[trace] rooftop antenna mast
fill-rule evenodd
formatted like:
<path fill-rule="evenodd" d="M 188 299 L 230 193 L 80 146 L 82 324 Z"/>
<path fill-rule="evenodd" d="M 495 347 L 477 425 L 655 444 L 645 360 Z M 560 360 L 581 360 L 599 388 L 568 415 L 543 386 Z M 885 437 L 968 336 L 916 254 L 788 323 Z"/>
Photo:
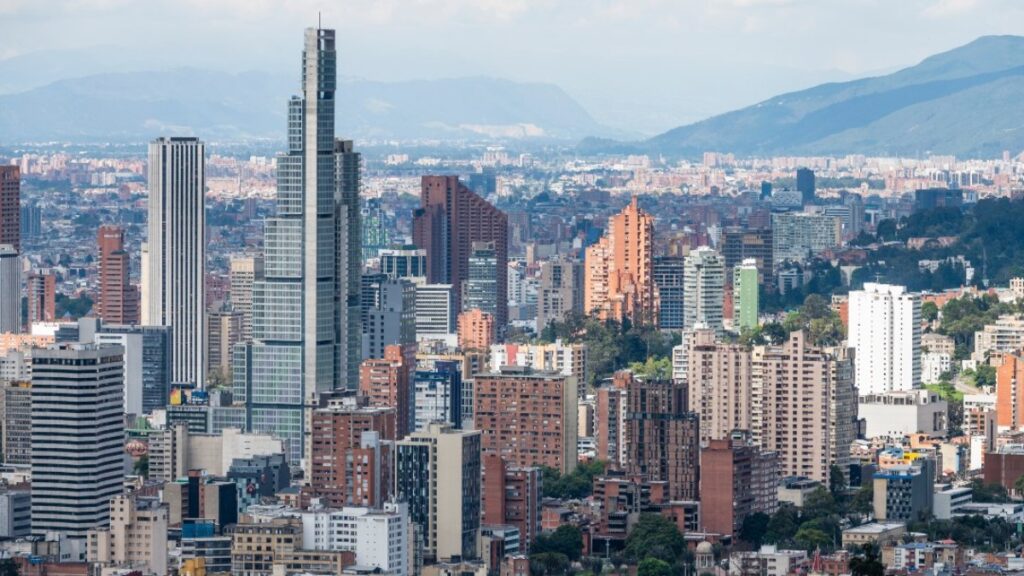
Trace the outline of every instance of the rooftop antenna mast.
<path fill-rule="evenodd" d="M 322 27 L 322 12 L 318 10 L 318 29 L 321 29 Z"/>

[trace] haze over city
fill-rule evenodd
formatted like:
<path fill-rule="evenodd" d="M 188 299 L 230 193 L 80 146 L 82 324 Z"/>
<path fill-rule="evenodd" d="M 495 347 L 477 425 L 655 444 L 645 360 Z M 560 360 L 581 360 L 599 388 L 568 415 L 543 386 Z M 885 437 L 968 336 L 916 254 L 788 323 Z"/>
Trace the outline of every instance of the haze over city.
<path fill-rule="evenodd" d="M 649 135 L 797 89 L 891 71 L 984 35 L 1024 33 L 1024 6 L 1012 0 L 682 0 L 352 0 L 347 2 L 203 0 L 170 1 L 104 0 L 3 0 L 0 4 L 0 73 L 0 92 L 26 89 L 49 81 L 100 72 L 190 67 L 235 72 L 257 70 L 294 77 L 292 30 L 315 24 L 320 12 L 324 25 L 336 27 L 344 42 L 338 56 L 341 76 L 387 81 L 481 76 L 557 84 L 579 101 L 601 123 L 629 133 Z"/>

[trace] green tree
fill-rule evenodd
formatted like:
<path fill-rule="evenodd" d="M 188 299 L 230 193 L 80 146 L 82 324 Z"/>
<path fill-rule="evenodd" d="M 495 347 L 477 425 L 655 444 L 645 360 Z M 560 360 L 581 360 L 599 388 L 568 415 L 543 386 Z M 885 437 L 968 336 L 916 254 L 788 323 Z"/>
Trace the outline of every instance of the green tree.
<path fill-rule="evenodd" d="M 829 472 L 829 490 L 834 500 L 838 501 L 844 497 L 847 487 L 847 480 L 841 468 L 835 464 L 831 464 Z"/>
<path fill-rule="evenodd" d="M 685 540 L 676 525 L 660 515 L 646 513 L 641 515 L 637 523 L 627 537 L 624 549 L 624 555 L 633 562 L 652 557 L 671 563 L 681 556 L 685 548 Z"/>
<path fill-rule="evenodd" d="M 672 576 L 672 567 L 669 563 L 654 557 L 649 557 L 641 561 L 637 570 L 637 576 Z"/>
<path fill-rule="evenodd" d="M 571 564 L 568 558 L 563 554 L 552 552 L 543 552 L 530 555 L 530 569 L 531 575 L 548 576 L 567 574 Z"/>
<path fill-rule="evenodd" d="M 817 528 L 801 527 L 797 532 L 794 537 L 795 542 L 802 548 L 809 551 L 821 548 L 829 548 L 833 542 L 832 537 Z"/>
<path fill-rule="evenodd" d="M 19 576 L 20 572 L 17 562 L 11 558 L 0 559 L 0 576 Z"/>
<path fill-rule="evenodd" d="M 1008 503 L 1010 499 L 1006 488 L 998 484 L 986 484 L 980 479 L 975 478 L 971 483 L 973 500 L 977 502 L 996 503 Z"/>
<path fill-rule="evenodd" d="M 634 362 L 630 364 L 629 369 L 635 374 L 647 377 L 647 378 L 657 380 L 667 380 L 672 378 L 672 361 L 668 358 L 662 358 L 648 357 L 645 362 Z"/>
<path fill-rule="evenodd" d="M 879 222 L 876 228 L 876 235 L 879 241 L 889 241 L 896 240 L 897 222 L 892 219 L 887 219 Z"/>
<path fill-rule="evenodd" d="M 923 320 L 929 323 L 935 321 L 938 317 L 939 310 L 937 304 L 931 301 L 928 301 L 921 304 L 921 316 Z"/>
<path fill-rule="evenodd" d="M 134 462 L 133 466 L 133 470 L 136 475 L 148 478 L 149 474 L 149 454 L 143 454 Z"/>
<path fill-rule="evenodd" d="M 830 492 L 823 486 L 818 485 L 805 499 L 802 511 L 804 518 L 811 519 L 819 518 L 835 514 L 837 510 L 835 500 Z"/>
<path fill-rule="evenodd" d="M 880 559 L 877 549 L 872 544 L 865 544 L 862 549 L 863 555 L 854 556 L 849 560 L 848 567 L 851 572 L 852 576 L 884 576 L 885 572 L 885 568 Z"/>
<path fill-rule="evenodd" d="M 1014 483 L 1014 488 L 1015 492 L 1019 495 L 1024 495 L 1024 474 L 1018 478 Z"/>
<path fill-rule="evenodd" d="M 859 490 L 855 493 L 850 506 L 851 511 L 860 514 L 868 514 L 872 512 L 873 508 L 873 483 L 869 481 L 865 481 L 861 486 Z"/>
<path fill-rule="evenodd" d="M 797 531 L 798 523 L 798 516 L 795 508 L 789 505 L 783 505 L 773 514 L 768 526 L 764 540 L 769 543 L 778 544 L 791 540 Z"/>
<path fill-rule="evenodd" d="M 542 490 L 545 497 L 564 499 L 580 499 L 591 495 L 594 477 L 604 473 L 607 464 L 602 461 L 593 461 L 578 464 L 569 474 L 561 475 L 558 470 L 550 467 L 542 467 Z"/>
<path fill-rule="evenodd" d="M 550 534 L 542 534 L 536 538 L 531 547 L 532 554 L 553 553 L 563 555 L 571 561 L 579 560 L 582 554 L 583 544 L 582 534 L 578 527 L 571 525 L 562 525 Z"/>
<path fill-rule="evenodd" d="M 739 538 L 743 541 L 748 543 L 758 548 L 763 542 L 767 533 L 771 517 L 763 512 L 758 512 L 745 516 L 739 532 Z"/>
<path fill-rule="evenodd" d="M 975 372 L 975 385 L 981 387 L 994 387 L 996 384 L 996 368 L 988 364 L 980 364 Z"/>

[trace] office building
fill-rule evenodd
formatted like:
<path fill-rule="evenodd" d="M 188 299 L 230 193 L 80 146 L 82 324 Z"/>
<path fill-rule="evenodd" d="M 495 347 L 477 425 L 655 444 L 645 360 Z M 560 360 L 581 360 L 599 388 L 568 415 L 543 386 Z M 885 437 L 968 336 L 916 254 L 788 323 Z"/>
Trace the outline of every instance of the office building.
<path fill-rule="evenodd" d="M 55 306 L 56 278 L 53 274 L 36 272 L 28 275 L 25 286 L 27 299 L 28 325 L 40 322 L 55 322 Z"/>
<path fill-rule="evenodd" d="M 548 466 L 566 474 L 575 468 L 577 461 L 578 413 L 577 406 L 577 381 L 574 377 L 517 366 L 502 366 L 499 371 L 476 375 L 473 386 L 474 408 L 473 412 L 474 428 L 481 431 L 481 444 L 484 455 L 499 455 L 512 466 Z"/>
<path fill-rule="evenodd" d="M 408 506 L 403 503 L 387 503 L 378 508 L 351 506 L 339 508 L 316 508 L 301 512 L 303 544 L 307 551 L 329 551 L 355 556 L 348 562 L 350 570 L 357 567 L 358 573 L 378 573 L 411 576 L 414 557 L 413 544 L 415 540 L 409 518 Z"/>
<path fill-rule="evenodd" d="M 411 346 L 416 344 L 416 286 L 404 278 L 394 280 L 384 277 L 379 280 L 371 282 L 363 287 L 363 315 L 365 319 L 362 328 L 362 359 L 383 358 L 385 347 L 390 345 Z"/>
<path fill-rule="evenodd" d="M 463 312 L 458 315 L 458 347 L 464 351 L 487 351 L 496 339 L 495 317 L 478 309 Z"/>
<path fill-rule="evenodd" d="M 234 348 L 238 343 L 243 342 L 243 316 L 240 312 L 232 310 L 207 311 L 206 318 L 207 352 L 205 356 L 207 361 L 206 376 L 212 380 L 226 383 L 231 382 L 232 374 L 232 357 Z"/>
<path fill-rule="evenodd" d="M 30 201 L 21 206 L 21 221 L 20 230 L 22 239 L 36 240 L 42 235 L 42 225 L 41 210 L 35 202 Z"/>
<path fill-rule="evenodd" d="M 406 278 L 426 278 L 426 250 L 418 248 L 414 245 L 398 248 L 386 249 L 379 251 L 380 265 L 380 271 L 391 279 Z"/>
<path fill-rule="evenodd" d="M 233 459 L 225 475 L 228 481 L 234 482 L 237 486 L 240 497 L 240 510 L 245 511 L 250 507 L 261 504 L 264 499 L 271 499 L 289 487 L 291 478 L 291 471 L 283 454 L 279 451 L 273 454 L 263 454 Z"/>
<path fill-rule="evenodd" d="M 541 482 L 542 472 L 540 467 L 527 467 L 511 466 L 500 456 L 494 454 L 483 456 L 482 526 L 498 526 L 505 525 L 514 527 L 519 531 L 520 553 L 528 553 L 530 544 L 541 534 L 542 498 Z"/>
<path fill-rule="evenodd" d="M 571 314 L 582 313 L 584 288 L 583 265 L 579 261 L 567 258 L 559 258 L 545 261 L 540 264 L 540 276 L 538 285 L 536 326 L 539 333 L 551 323 L 563 321 Z"/>
<path fill-rule="evenodd" d="M 119 495 L 110 500 L 109 506 L 110 522 L 109 527 L 91 529 L 88 534 L 87 561 L 108 568 L 138 570 L 143 574 L 160 576 L 168 572 L 168 508 L 157 499 Z"/>
<path fill-rule="evenodd" d="M 933 509 L 936 465 L 934 460 L 927 458 L 918 458 L 913 465 L 897 466 L 876 472 L 873 476 L 873 510 L 875 519 L 881 521 L 890 521 L 915 522 L 930 515 Z"/>
<path fill-rule="evenodd" d="M 468 185 L 469 189 L 483 197 L 487 197 L 497 193 L 497 182 L 495 173 L 493 168 L 486 168 L 478 172 L 471 173 L 468 178 Z"/>
<path fill-rule="evenodd" d="M 687 349 L 687 372 L 686 381 L 690 411 L 699 415 L 701 441 L 704 445 L 710 440 L 729 439 L 734 430 L 750 430 L 752 393 L 751 356 L 749 351 L 744 345 L 716 342 L 716 336 L 713 330 L 702 328 L 684 334 L 684 344 Z"/>
<path fill-rule="evenodd" d="M 43 535 L 49 532 L 60 532 L 70 537 L 85 538 L 89 529 L 107 526 L 110 519 L 109 501 L 123 491 L 124 459 L 124 419 L 122 415 L 123 351 L 120 347 L 85 344 L 51 346 L 34 350 L 31 393 L 32 407 L 31 457 L 32 479 L 32 534 Z"/>
<path fill-rule="evenodd" d="M 862 290 L 851 291 L 849 297 L 849 346 L 856 351 L 856 385 L 860 394 L 875 394 L 893 391 L 903 391 L 919 388 L 921 383 L 920 343 L 921 333 L 921 304 L 919 295 L 906 292 L 905 287 L 873 283 L 865 283 Z"/>
<path fill-rule="evenodd" d="M 3 421 L 0 425 L 0 443 L 2 443 L 2 455 L 4 464 L 18 466 L 29 466 L 31 462 L 32 430 L 32 412 L 31 385 L 29 381 L 17 380 L 5 380 L 0 377 L 0 392 L 3 396 L 2 401 L 2 413 Z"/>
<path fill-rule="evenodd" d="M 79 341 L 94 342 L 98 344 L 121 346 L 124 350 L 124 407 L 126 413 L 141 415 L 166 407 L 170 399 L 171 388 L 172 328 L 163 326 L 129 326 L 104 323 L 97 319 L 84 318 L 79 320 Z"/>
<path fill-rule="evenodd" d="M 181 541 L 181 552 L 182 566 L 178 576 L 203 576 L 203 574 L 227 574 L 231 572 L 231 536 L 214 536 L 211 525 L 209 535 L 197 536 L 187 535 L 183 533 Z M 203 571 L 190 574 L 187 570 L 187 566 L 201 564 Z"/>
<path fill-rule="evenodd" d="M 797 168 L 796 175 L 796 190 L 800 192 L 803 205 L 815 204 L 816 182 L 814 171 L 805 167 Z"/>
<path fill-rule="evenodd" d="M 302 95 L 293 97 L 288 104 L 288 151 L 277 158 L 277 213 L 265 223 L 264 279 L 253 282 L 253 342 L 237 352 L 233 366 L 236 398 L 241 395 L 249 410 L 249 425 L 253 430 L 274 434 L 288 441 L 288 460 L 297 463 L 304 455 L 303 438 L 309 434 L 304 411 L 320 393 L 357 386 L 361 333 L 353 330 L 361 318 L 360 278 L 352 273 L 361 267 L 358 242 L 361 237 L 358 213 L 359 157 L 349 141 L 335 141 L 333 132 L 335 112 L 336 66 L 335 31 L 309 28 L 305 31 L 303 56 Z"/>
<path fill-rule="evenodd" d="M 751 404 L 752 424 L 755 439 L 763 449 L 778 453 L 782 476 L 802 476 L 824 483 L 828 483 L 831 466 L 836 465 L 846 473 L 850 460 L 850 447 L 856 437 L 857 415 L 857 399 L 853 376 L 853 360 L 844 350 L 825 350 L 811 347 L 806 341 L 803 332 L 792 332 L 786 342 L 778 346 L 754 347 L 752 363 L 754 397 Z"/>
<path fill-rule="evenodd" d="M 310 486 L 310 496 L 321 499 L 329 506 L 337 507 L 350 506 L 382 506 L 392 493 L 392 461 L 391 442 L 396 441 L 396 412 L 393 408 L 344 406 L 338 405 L 314 410 L 312 417 L 312 456 Z"/>
<path fill-rule="evenodd" d="M 15 246 L 10 244 L 0 244 L 0 333 L 20 333 L 22 329 L 21 304 L 21 262 L 19 253 Z"/>
<path fill-rule="evenodd" d="M 753 259 L 747 259 L 733 270 L 733 326 L 736 331 L 753 330 L 759 326 L 759 275 L 756 263 Z"/>
<path fill-rule="evenodd" d="M 701 452 L 701 478 L 700 495 L 702 528 L 707 532 L 728 535 L 737 535 L 746 518 L 755 513 L 772 514 L 776 511 L 779 476 L 777 457 L 775 453 L 762 450 L 751 442 L 745 433 L 739 433 L 730 438 L 710 440 Z"/>
<path fill-rule="evenodd" d="M 29 537 L 31 533 L 31 494 L 30 489 L 5 489 L 0 490 L 0 539 L 11 540 Z"/>
<path fill-rule="evenodd" d="M 508 234 L 508 217 L 458 180 L 457 176 L 423 176 L 421 191 L 421 207 L 414 212 L 413 238 L 416 246 L 426 251 L 427 282 L 433 284 L 451 284 L 455 289 L 456 310 L 464 310 L 462 299 L 462 285 L 469 277 L 469 262 L 473 242 L 493 242 L 496 262 L 496 294 L 507 294 Z M 504 327 L 508 320 L 507 300 L 499 297 L 494 318 L 498 326 Z"/>
<path fill-rule="evenodd" d="M 262 256 L 247 255 L 243 256 L 233 257 L 230 262 L 230 296 L 231 309 L 240 314 L 242 318 L 241 339 L 244 343 L 252 340 L 253 311 L 253 291 L 255 282 L 264 280 L 264 260 Z"/>
<path fill-rule="evenodd" d="M 206 366 L 205 357 L 206 344 L 204 322 L 206 309 L 205 292 L 206 248 L 205 227 L 205 145 L 196 138 L 158 138 L 149 144 L 149 230 L 147 242 L 144 246 L 142 310 L 143 325 L 172 326 L 172 381 L 203 387 Z"/>
<path fill-rule="evenodd" d="M 625 385 L 628 398 L 626 421 L 627 430 L 626 439 L 627 448 L 626 473 L 642 481 L 661 481 L 666 483 L 666 491 L 669 500 L 697 500 L 699 495 L 700 462 L 699 457 L 700 434 L 699 429 L 699 417 L 687 409 L 687 396 L 685 387 L 671 380 L 658 380 L 635 376 L 629 377 Z"/>
<path fill-rule="evenodd" d="M 412 576 L 414 572 L 414 537 L 409 519 L 408 507 L 402 504 L 387 504 L 383 510 L 374 510 L 356 517 L 356 530 L 355 559 L 359 566 L 369 567 L 394 576 Z"/>
<path fill-rule="evenodd" d="M 477 309 L 497 317 L 497 307 L 499 299 L 507 302 L 505 292 L 497 292 L 497 267 L 498 263 L 496 251 L 493 242 L 473 242 L 470 253 L 467 278 L 463 286 L 462 311 Z"/>
<path fill-rule="evenodd" d="M 875 394 L 860 395 L 858 399 L 858 417 L 864 421 L 864 437 L 869 438 L 887 437 L 897 439 L 920 433 L 935 438 L 946 436 L 948 428 L 947 413 L 949 404 L 936 393 L 925 389 L 906 390 Z"/>
<path fill-rule="evenodd" d="M 451 424 L 455 428 L 462 428 L 463 418 L 462 408 L 463 390 L 459 365 L 452 361 L 435 361 L 431 370 L 418 370 L 413 373 L 414 406 L 414 430 L 419 431 L 426 430 L 431 422 L 442 422 Z"/>
<path fill-rule="evenodd" d="M 243 432 L 237 428 L 226 428 L 218 433 L 200 433 L 191 431 L 185 423 L 178 423 L 161 430 L 151 431 L 149 437 L 149 479 L 164 482 L 170 482 L 186 476 L 189 470 L 202 470 L 212 476 L 221 477 L 227 474 L 233 460 L 283 454 L 282 441 L 267 435 Z"/>
<path fill-rule="evenodd" d="M 780 213 L 772 214 L 773 259 L 776 266 L 784 262 L 803 263 L 812 257 L 839 246 L 841 239 L 842 226 L 839 218 L 827 215 L 795 212 L 797 213 Z"/>
<path fill-rule="evenodd" d="M 923 211 L 938 208 L 954 208 L 959 209 L 963 206 L 964 194 L 962 189 L 933 188 L 917 190 L 914 193 L 914 212 Z"/>
<path fill-rule="evenodd" d="M 140 323 L 140 297 L 137 288 L 131 284 L 131 271 L 130 254 L 126 251 L 124 239 L 125 232 L 122 227 L 110 225 L 99 226 L 97 235 L 98 257 L 98 294 L 94 306 L 97 317 L 111 324 L 134 325 Z"/>
<path fill-rule="evenodd" d="M 681 257 L 662 256 L 653 258 L 653 279 L 658 293 L 658 327 L 663 330 L 682 330 L 684 326 L 684 281 L 685 259 Z"/>
<path fill-rule="evenodd" d="M 274 572 L 275 559 L 302 549 L 303 545 L 302 521 L 295 518 L 275 518 L 265 522 L 259 522 L 244 517 L 242 521 L 228 528 L 228 532 L 232 539 L 231 553 L 232 557 L 231 575 L 236 576 L 271 576 Z"/>
<path fill-rule="evenodd" d="M 226 527 L 239 521 L 240 500 L 239 487 L 233 482 L 218 480 L 199 469 L 189 469 L 185 475 L 163 485 L 162 492 L 162 501 L 168 504 L 169 512 L 169 523 L 173 526 L 185 526 L 196 521 L 211 522 L 222 530 Z"/>
<path fill-rule="evenodd" d="M 456 312 L 454 308 L 455 300 L 452 286 L 447 284 L 417 284 L 415 288 L 416 328 L 416 336 L 417 340 L 445 339 L 456 333 L 455 321 L 456 317 Z"/>
<path fill-rule="evenodd" d="M 458 557 L 469 559 L 476 558 L 476 542 L 481 516 L 481 432 L 457 430 L 448 425 L 434 423 L 428 426 L 428 430 L 416 432 L 396 443 L 396 495 L 398 500 L 408 504 L 410 517 L 417 526 L 422 542 L 423 558 L 428 561 L 443 561 Z"/>
<path fill-rule="evenodd" d="M 11 245 L 15 251 L 20 251 L 21 214 L 20 199 L 20 171 L 18 166 L 0 165 L 0 245 Z"/>
<path fill-rule="evenodd" d="M 723 333 L 725 272 L 723 260 L 719 254 L 707 247 L 699 247 L 688 255 L 685 260 L 684 285 L 684 329 L 691 330 L 698 325 L 712 329 L 719 334 Z"/>
<path fill-rule="evenodd" d="M 597 243 L 587 248 L 585 254 L 584 313 L 595 314 L 602 319 L 622 320 L 627 318 L 635 323 L 654 323 L 657 319 L 656 289 L 653 278 L 653 254 L 654 220 L 653 216 L 639 209 L 636 196 L 619 214 L 610 218 L 606 232 Z"/>
<path fill-rule="evenodd" d="M 774 268 L 773 249 L 773 236 L 771 228 L 755 228 L 747 229 L 735 227 L 730 227 L 723 230 L 720 245 L 727 276 L 727 283 L 734 283 L 732 275 L 736 267 L 743 264 L 745 260 L 753 259 L 758 270 L 760 282 L 770 281 L 773 275 Z"/>
<path fill-rule="evenodd" d="M 361 186 L 361 153 L 355 151 L 352 140 L 335 140 L 334 152 L 335 160 L 335 186 L 334 191 L 335 213 L 335 254 L 336 260 L 334 299 L 336 316 L 334 325 L 336 354 L 334 371 L 339 382 L 337 387 L 352 390 L 356 388 L 359 375 L 359 366 L 362 359 L 362 342 L 361 333 L 362 311 L 361 276 L 363 268 L 362 253 L 362 210 L 360 198 Z M 330 75 L 335 73 L 332 66 L 327 71 Z M 325 107 L 334 105 L 322 102 Z"/>

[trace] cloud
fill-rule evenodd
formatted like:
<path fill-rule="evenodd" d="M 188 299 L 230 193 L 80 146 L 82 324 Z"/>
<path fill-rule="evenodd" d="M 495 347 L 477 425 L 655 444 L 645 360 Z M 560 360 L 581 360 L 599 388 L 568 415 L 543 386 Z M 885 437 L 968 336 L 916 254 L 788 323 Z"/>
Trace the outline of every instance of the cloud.
<path fill-rule="evenodd" d="M 922 12 L 924 16 L 931 18 L 943 18 L 960 15 L 973 10 L 978 4 L 978 0 L 936 0 L 924 8 Z"/>

